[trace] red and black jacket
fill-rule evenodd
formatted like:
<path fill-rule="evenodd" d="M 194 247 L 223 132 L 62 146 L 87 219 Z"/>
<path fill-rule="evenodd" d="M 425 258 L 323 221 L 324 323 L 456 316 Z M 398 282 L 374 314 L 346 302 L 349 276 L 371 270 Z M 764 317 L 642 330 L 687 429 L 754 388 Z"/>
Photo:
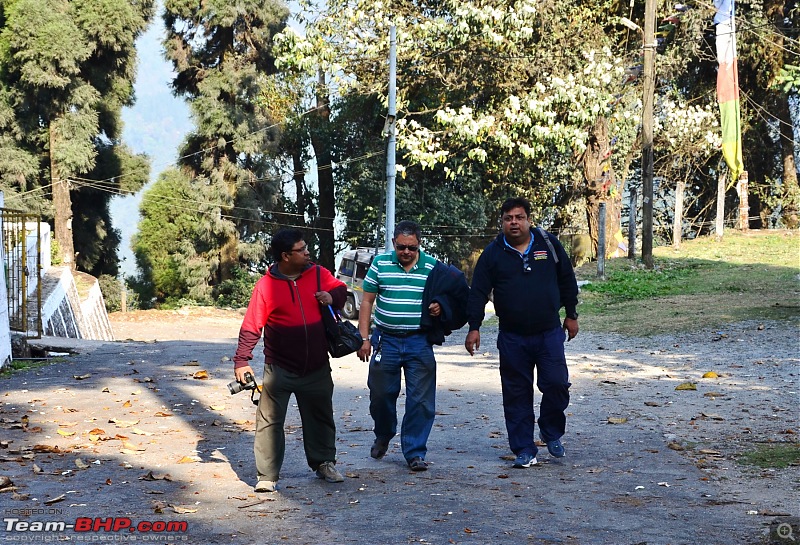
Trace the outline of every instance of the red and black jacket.
<path fill-rule="evenodd" d="M 316 264 L 310 264 L 296 280 L 291 280 L 279 272 L 277 265 L 273 265 L 256 284 L 239 333 L 237 350 L 234 359 L 234 368 L 248 365 L 253 356 L 252 352 L 261 337 L 263 329 L 265 363 L 278 366 L 292 373 L 303 376 L 315 371 L 328 364 L 327 341 L 321 315 L 321 307 L 314 295 L 318 291 Z M 320 267 L 320 290 L 331 293 L 334 308 L 342 308 L 346 300 L 347 292 L 345 284 L 337 279 L 325 267 Z"/>

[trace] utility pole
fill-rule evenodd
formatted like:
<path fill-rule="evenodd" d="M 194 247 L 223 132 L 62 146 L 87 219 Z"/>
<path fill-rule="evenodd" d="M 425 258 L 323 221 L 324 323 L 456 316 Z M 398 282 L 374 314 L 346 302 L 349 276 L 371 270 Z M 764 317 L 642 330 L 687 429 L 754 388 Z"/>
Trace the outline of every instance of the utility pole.
<path fill-rule="evenodd" d="M 643 53 L 644 57 L 643 70 L 643 104 L 642 127 L 642 195 L 643 199 L 642 260 L 646 269 L 654 269 L 653 253 L 653 118 L 653 109 L 655 81 L 655 28 L 656 0 L 646 0 L 643 39 Z"/>
<path fill-rule="evenodd" d="M 384 129 L 384 133 L 388 135 L 387 157 L 387 168 L 386 173 L 387 181 L 386 204 L 386 216 L 385 245 L 386 251 L 390 251 L 393 232 L 395 225 L 395 204 L 396 152 L 396 27 L 392 24 L 390 31 L 389 76 L 388 113 Z"/>

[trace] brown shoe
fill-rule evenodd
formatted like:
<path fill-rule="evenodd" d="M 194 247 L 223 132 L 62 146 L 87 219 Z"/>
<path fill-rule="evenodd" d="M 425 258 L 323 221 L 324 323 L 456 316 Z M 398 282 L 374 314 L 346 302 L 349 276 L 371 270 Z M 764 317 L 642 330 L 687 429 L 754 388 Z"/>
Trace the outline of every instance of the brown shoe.
<path fill-rule="evenodd" d="M 425 471 L 428 469 L 428 465 L 422 457 L 416 457 L 407 463 L 412 471 L 419 472 Z"/>
<path fill-rule="evenodd" d="M 389 444 L 389 440 L 379 439 L 381 438 L 376 438 L 371 448 L 370 452 L 370 456 L 375 459 L 381 459 L 386 453 L 388 449 Z"/>

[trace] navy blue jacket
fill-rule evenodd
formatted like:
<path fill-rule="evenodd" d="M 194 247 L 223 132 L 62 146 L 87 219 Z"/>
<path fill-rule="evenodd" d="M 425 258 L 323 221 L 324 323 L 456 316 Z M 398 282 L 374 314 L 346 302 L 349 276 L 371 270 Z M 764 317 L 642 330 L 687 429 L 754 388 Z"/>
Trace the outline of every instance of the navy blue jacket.
<path fill-rule="evenodd" d="M 464 325 L 467 321 L 467 303 L 469 295 L 469 287 L 463 273 L 453 266 L 438 261 L 427 278 L 422 299 L 422 312 L 420 327 L 427 332 L 427 339 L 430 344 L 442 345 L 447 336 Z M 437 317 L 431 317 L 428 310 L 429 305 L 434 302 L 438 302 L 441 308 L 441 314 Z"/>
<path fill-rule="evenodd" d="M 488 245 L 479 258 L 474 271 L 468 306 L 468 319 L 470 331 L 479 329 L 484 317 L 486 303 L 492 291 L 494 308 L 499 320 L 500 330 L 524 335 L 535 334 L 561 326 L 559 311 L 563 305 L 569 315 L 575 312 L 578 301 L 578 286 L 570 260 L 558 239 L 553 234 L 547 234 L 558 256 L 557 264 L 539 229 L 530 229 L 533 242 L 528 254 L 527 267 L 519 253 L 506 245 L 503 233 Z"/>

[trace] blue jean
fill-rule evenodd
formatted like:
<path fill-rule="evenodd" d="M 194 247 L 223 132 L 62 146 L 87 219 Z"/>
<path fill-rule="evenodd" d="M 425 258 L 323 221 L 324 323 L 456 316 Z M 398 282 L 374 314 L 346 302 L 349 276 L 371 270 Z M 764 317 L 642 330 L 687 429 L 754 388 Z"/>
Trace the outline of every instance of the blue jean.
<path fill-rule="evenodd" d="M 425 458 L 427 451 L 426 443 L 432 428 L 435 415 L 436 365 L 432 346 L 427 342 L 426 334 L 418 334 L 403 338 L 382 334 L 378 330 L 372 334 L 372 346 L 376 347 L 370 362 L 368 378 L 368 385 L 370 392 L 370 412 L 375 424 L 374 431 L 376 438 L 388 442 L 397 434 L 397 413 L 396 404 L 401 388 L 401 369 L 404 373 L 406 386 L 405 412 L 401 429 L 401 444 L 404 457 L 409 462 L 416 457 Z"/>
<path fill-rule="evenodd" d="M 542 395 L 538 423 L 543 440 L 550 441 L 561 438 L 565 434 L 566 420 L 565 411 L 569 404 L 569 377 L 564 351 L 565 331 L 560 327 L 534 335 L 522 335 L 500 331 L 497 341 L 500 359 L 500 370 L 505 418 L 510 448 L 516 454 L 528 453 L 535 456 L 538 451 L 534 438 L 534 426 L 535 420 L 533 383 L 534 367 L 537 375 L 536 384 Z"/>

